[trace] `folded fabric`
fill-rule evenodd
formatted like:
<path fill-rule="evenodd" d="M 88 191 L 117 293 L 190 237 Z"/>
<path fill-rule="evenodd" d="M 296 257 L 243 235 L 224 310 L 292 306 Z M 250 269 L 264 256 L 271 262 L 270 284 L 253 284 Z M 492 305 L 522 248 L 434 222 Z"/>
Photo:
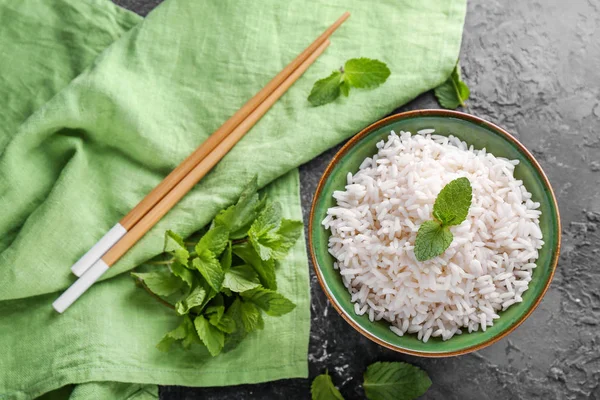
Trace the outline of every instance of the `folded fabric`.
<path fill-rule="evenodd" d="M 162 354 L 153 347 L 165 331 L 172 329 L 177 319 L 132 284 L 128 274 L 122 274 L 161 252 L 164 230 L 171 229 L 187 236 L 208 223 L 216 212 L 235 200 L 243 187 L 255 174 L 271 196 L 283 203 L 288 218 L 301 219 L 297 167 L 402 104 L 443 82 L 457 62 L 465 10 L 465 0 L 384 0 L 374 3 L 357 0 L 305 1 L 265 0 L 241 7 L 237 0 L 167 0 L 144 20 L 103 0 L 71 1 L 10 0 L 0 4 L 0 53 L 4 61 L 0 79 L 0 272 L 0 371 L 0 398 L 31 398 L 67 384 L 91 382 L 72 391 L 75 398 L 128 398 L 157 394 L 146 387 L 96 383 L 106 381 L 142 384 L 172 384 L 192 386 L 232 385 L 308 375 L 306 356 L 309 328 L 309 296 L 307 262 L 303 243 L 299 242 L 277 273 L 282 292 L 299 306 L 289 315 L 268 320 L 264 331 L 249 336 L 236 350 L 213 359 L 200 349 Z M 346 9 L 353 15 L 332 38 L 332 45 L 238 145 L 105 276 L 108 281 L 97 284 L 63 315 L 55 314 L 50 306 L 57 294 L 74 280 L 68 267 L 169 172 Z M 305 100 L 314 82 L 338 68 L 346 59 L 361 56 L 381 59 L 393 73 L 384 85 L 373 91 L 355 91 L 351 96 L 315 109 Z"/>

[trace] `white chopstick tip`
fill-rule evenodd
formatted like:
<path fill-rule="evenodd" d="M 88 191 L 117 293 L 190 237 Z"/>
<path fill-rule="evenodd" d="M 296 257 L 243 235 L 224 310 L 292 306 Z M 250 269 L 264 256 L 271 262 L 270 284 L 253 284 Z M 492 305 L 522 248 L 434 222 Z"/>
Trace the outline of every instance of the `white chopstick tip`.
<path fill-rule="evenodd" d="M 117 223 L 87 252 L 70 268 L 73 274 L 79 277 L 81 276 L 115 244 L 127 233 L 127 229 L 119 223 Z"/>
<path fill-rule="evenodd" d="M 81 295 L 109 269 L 109 266 L 101 259 L 95 263 L 76 281 L 56 300 L 52 304 L 53 308 L 59 313 L 62 313 L 78 299 Z"/>

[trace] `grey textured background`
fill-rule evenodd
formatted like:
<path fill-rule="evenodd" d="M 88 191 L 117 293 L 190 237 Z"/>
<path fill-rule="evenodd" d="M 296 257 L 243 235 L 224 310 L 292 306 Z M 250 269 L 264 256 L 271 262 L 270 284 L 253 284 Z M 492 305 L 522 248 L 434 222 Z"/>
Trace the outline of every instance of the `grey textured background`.
<path fill-rule="evenodd" d="M 434 383 L 423 399 L 600 399 L 600 264 L 600 29 L 600 0 L 470 0 L 461 55 L 464 77 L 473 92 L 466 111 L 501 125 L 516 135 L 535 155 L 548 175 L 558 197 L 563 223 L 563 247 L 558 270 L 550 289 L 540 306 L 525 323 L 507 338 L 482 351 L 461 357 L 438 359 L 408 357 L 385 349 L 367 340 L 348 326 L 328 303 L 313 274 L 312 279 L 312 326 L 309 358 L 311 379 L 328 368 L 346 399 L 361 399 L 364 395 L 360 386 L 363 371 L 371 362 L 385 360 L 403 360 L 419 365 L 429 373 Z M 261 384 L 221 388 L 193 388 L 171 387 L 161 388 L 161 399 L 309 399 L 310 380 L 294 379 Z M 333 149 L 301 167 L 303 205 L 306 219 L 312 196 L 320 176 L 337 149 Z M 119 4 L 145 16 L 160 0 L 114 0 Z M 424 108 L 438 108 L 432 94 L 426 94 L 397 111 Z"/>

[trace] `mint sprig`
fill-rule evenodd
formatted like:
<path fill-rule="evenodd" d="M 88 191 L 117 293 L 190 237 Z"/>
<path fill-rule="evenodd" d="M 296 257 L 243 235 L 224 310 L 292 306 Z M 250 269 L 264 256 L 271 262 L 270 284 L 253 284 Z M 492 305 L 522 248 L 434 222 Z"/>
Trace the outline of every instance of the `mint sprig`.
<path fill-rule="evenodd" d="M 470 91 L 466 83 L 462 81 L 460 71 L 460 66 L 457 64 L 445 82 L 434 89 L 434 93 L 439 103 L 443 108 L 450 109 L 455 109 L 460 106 L 465 107 L 465 101 L 470 97 Z"/>
<path fill-rule="evenodd" d="M 330 76 L 317 81 L 314 85 L 307 100 L 314 106 L 320 106 L 334 101 L 342 94 L 347 97 L 352 87 L 370 89 L 374 88 L 384 83 L 391 73 L 386 64 L 378 60 L 363 58 L 349 59 L 341 69 L 333 72 Z"/>
<path fill-rule="evenodd" d="M 363 386 L 367 400 L 413 400 L 423 395 L 428 389 L 432 383 L 427 373 L 419 368 L 410 364 L 402 362 L 377 362 L 368 366 L 364 376 Z M 318 376 L 314 379 L 311 388 L 312 400 L 345 400 L 335 385 L 327 371 L 325 373 Z"/>
<path fill-rule="evenodd" d="M 424 222 L 418 230 L 414 249 L 415 255 L 418 261 L 425 261 L 436 257 L 442 254 L 451 244 L 453 237 L 449 227 L 460 224 L 466 219 L 472 200 L 472 188 L 468 179 L 464 177 L 453 180 L 447 184 L 439 193 L 434 204 L 433 211 L 434 220 Z"/>
<path fill-rule="evenodd" d="M 204 345 L 212 357 L 235 348 L 249 333 L 262 329 L 265 324 L 262 313 L 272 316 L 280 316 L 291 312 L 295 307 L 294 303 L 276 291 L 275 261 L 283 259 L 302 233 L 302 222 L 283 219 L 281 205 L 258 196 L 256 179 L 253 179 L 242 193 L 237 203 L 218 213 L 208 229 L 196 242 L 187 242 L 175 232 L 166 231 L 164 252 L 172 257 L 165 261 L 165 255 L 158 256 L 158 260 L 147 263 L 161 266 L 149 272 L 137 272 L 131 273 L 138 284 L 152 295 L 161 303 L 173 309 L 175 314 L 181 317 L 179 325 L 164 336 L 157 346 L 159 350 L 168 351 L 173 343 L 179 343 L 187 350 L 194 343 Z"/>
<path fill-rule="evenodd" d="M 312 400 L 344 400 L 343 396 L 335 386 L 327 370 L 325 373 L 317 376 L 313 381 L 311 385 L 311 396 Z"/>
<path fill-rule="evenodd" d="M 368 367 L 364 375 L 364 381 L 363 385 L 367 399 L 372 400 L 413 400 L 423 395 L 428 389 L 432 383 L 426 372 L 415 366 L 402 362 L 376 362 Z"/>

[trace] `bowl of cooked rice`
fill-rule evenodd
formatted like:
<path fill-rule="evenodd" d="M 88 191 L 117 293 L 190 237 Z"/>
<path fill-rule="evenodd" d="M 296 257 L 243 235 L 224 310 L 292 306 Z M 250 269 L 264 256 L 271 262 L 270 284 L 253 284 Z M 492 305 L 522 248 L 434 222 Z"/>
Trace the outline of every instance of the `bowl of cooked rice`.
<path fill-rule="evenodd" d="M 314 197 L 309 220 L 309 247 L 318 280 L 332 304 L 344 319 L 363 335 L 383 346 L 404 353 L 427 357 L 443 357 L 463 354 L 481 349 L 503 338 L 520 325 L 540 303 L 552 280 L 559 257 L 561 231 L 558 205 L 549 181 L 533 155 L 507 131 L 485 120 L 459 112 L 443 110 L 420 110 L 393 115 L 368 127 L 349 140 L 335 156 L 323 174 Z M 445 188 L 452 182 L 466 182 L 470 185 L 471 195 L 467 216 L 445 228 L 451 239 L 446 241 L 443 252 L 432 254 L 425 261 L 421 253 L 426 236 L 423 224 L 441 218 L 436 198 L 446 191 L 446 198 L 452 200 L 453 193 Z"/>

